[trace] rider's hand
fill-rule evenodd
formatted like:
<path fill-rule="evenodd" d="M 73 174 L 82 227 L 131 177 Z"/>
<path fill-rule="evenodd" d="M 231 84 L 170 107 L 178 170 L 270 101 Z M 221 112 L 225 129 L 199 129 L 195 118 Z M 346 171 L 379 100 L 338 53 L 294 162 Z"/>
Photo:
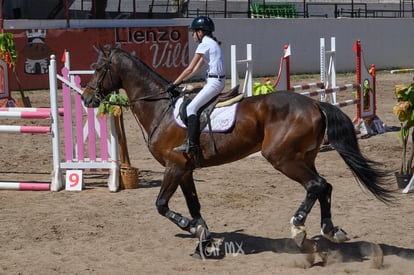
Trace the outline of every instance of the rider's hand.
<path fill-rule="evenodd" d="M 171 82 L 172 83 L 169 83 L 166 87 L 166 91 L 172 93 L 174 93 L 178 88 L 179 87 L 175 84 Z"/>

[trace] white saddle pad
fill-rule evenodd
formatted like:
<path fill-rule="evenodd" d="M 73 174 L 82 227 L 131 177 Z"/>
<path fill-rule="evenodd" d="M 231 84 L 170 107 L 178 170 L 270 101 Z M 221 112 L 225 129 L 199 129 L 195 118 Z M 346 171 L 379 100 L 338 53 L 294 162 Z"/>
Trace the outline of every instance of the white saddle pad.
<path fill-rule="evenodd" d="M 217 132 L 223 132 L 227 131 L 234 125 L 237 107 L 239 103 L 236 103 L 229 106 L 222 107 L 214 109 L 210 116 L 211 122 L 212 131 Z M 180 107 L 183 101 L 182 97 L 177 100 L 175 105 L 173 113 L 174 120 L 181 128 L 186 128 L 185 124 L 182 121 L 179 114 Z M 209 131 L 208 125 L 202 130 L 204 132 Z"/>

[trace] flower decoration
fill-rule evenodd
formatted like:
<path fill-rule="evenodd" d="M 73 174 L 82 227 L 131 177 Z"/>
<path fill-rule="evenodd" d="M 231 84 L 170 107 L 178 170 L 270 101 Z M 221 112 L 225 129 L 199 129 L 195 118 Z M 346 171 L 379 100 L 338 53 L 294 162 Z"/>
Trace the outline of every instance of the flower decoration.
<path fill-rule="evenodd" d="M 400 174 L 412 174 L 412 164 L 414 156 L 414 147 L 412 148 L 410 156 L 407 160 L 406 156 L 407 154 L 407 149 L 408 139 L 410 135 L 410 130 L 414 125 L 414 81 L 409 85 L 396 85 L 394 91 L 397 101 L 393 108 L 393 112 L 397 117 L 401 124 L 401 128 L 398 135 L 402 142 L 403 149 L 402 156 L 402 163 L 400 171 Z M 411 133 L 412 142 L 414 137 Z"/>
<path fill-rule="evenodd" d="M 253 95 L 268 94 L 273 93 L 275 90 L 273 86 L 269 77 L 264 78 L 265 82 L 263 83 L 258 82 L 254 83 L 253 88 Z"/>
<path fill-rule="evenodd" d="M 129 110 L 129 104 L 127 96 L 125 94 L 113 93 L 112 94 L 108 94 L 105 98 L 100 104 L 98 108 L 98 114 L 101 119 L 105 114 L 112 114 L 116 117 L 121 115 L 122 113 L 122 106 Z"/>

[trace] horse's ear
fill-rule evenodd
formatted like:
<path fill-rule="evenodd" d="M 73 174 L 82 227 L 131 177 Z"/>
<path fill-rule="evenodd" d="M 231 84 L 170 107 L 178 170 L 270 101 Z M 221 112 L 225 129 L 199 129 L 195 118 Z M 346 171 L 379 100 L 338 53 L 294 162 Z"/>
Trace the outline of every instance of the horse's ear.
<path fill-rule="evenodd" d="M 100 50 L 101 50 L 103 54 L 104 52 L 104 55 L 109 55 L 110 50 L 109 48 L 104 46 L 104 45 L 100 43 L 98 45 Z"/>

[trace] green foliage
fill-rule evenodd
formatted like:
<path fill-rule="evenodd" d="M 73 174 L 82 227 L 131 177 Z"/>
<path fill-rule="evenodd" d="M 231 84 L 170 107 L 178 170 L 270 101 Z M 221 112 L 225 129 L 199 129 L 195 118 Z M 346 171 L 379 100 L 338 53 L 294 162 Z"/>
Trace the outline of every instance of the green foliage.
<path fill-rule="evenodd" d="M 11 33 L 0 33 L 0 58 L 6 62 L 9 66 L 10 67 L 14 67 L 17 61 L 17 52 L 13 38 L 13 34 Z"/>
<path fill-rule="evenodd" d="M 104 114 L 113 114 L 114 116 L 118 116 L 120 115 L 122 111 L 122 107 L 126 108 L 128 111 L 129 107 L 128 97 L 124 94 L 114 93 L 107 95 L 103 101 L 100 104 L 98 108 L 98 113 L 101 118 Z"/>
<path fill-rule="evenodd" d="M 271 83 L 270 78 L 266 77 L 268 78 L 265 78 L 265 83 L 255 82 L 253 86 L 253 94 L 254 96 L 264 94 L 269 94 L 275 92 L 275 90 Z"/>

